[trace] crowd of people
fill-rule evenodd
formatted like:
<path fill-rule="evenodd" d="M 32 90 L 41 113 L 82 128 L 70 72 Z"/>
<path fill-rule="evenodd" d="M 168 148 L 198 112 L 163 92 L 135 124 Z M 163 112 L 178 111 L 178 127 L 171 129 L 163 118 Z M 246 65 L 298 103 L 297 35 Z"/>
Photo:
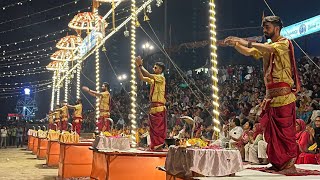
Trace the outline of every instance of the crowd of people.
<path fill-rule="evenodd" d="M 7 126 L 2 126 L 0 130 L 1 140 L 0 144 L 0 148 L 8 148 L 6 147 L 11 146 L 21 147 L 23 146 L 23 142 L 24 132 L 25 134 L 24 128 L 20 126 L 16 127 L 17 126 L 13 126 L 5 127 Z"/>

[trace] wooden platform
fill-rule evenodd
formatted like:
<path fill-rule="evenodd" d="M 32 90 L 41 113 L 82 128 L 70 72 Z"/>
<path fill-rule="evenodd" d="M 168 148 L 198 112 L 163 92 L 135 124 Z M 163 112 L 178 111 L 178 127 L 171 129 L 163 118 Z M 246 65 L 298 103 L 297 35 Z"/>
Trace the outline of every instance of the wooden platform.
<path fill-rule="evenodd" d="M 101 151 L 93 150 L 93 160 L 92 169 L 90 177 L 91 179 L 102 180 L 133 180 L 137 179 L 150 180 L 162 180 L 166 179 L 166 174 L 160 171 L 155 167 L 159 166 L 164 165 L 166 157 L 167 152 L 151 152 L 141 151 L 134 149 L 127 151 L 116 152 L 112 151 Z"/>

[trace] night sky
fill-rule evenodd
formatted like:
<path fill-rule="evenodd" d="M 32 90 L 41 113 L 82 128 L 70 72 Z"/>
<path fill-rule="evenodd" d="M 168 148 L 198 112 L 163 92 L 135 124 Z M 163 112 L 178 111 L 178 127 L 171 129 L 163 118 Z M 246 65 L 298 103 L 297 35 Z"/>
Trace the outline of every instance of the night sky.
<path fill-rule="evenodd" d="M 76 34 L 74 30 L 69 29 L 67 24 L 78 11 L 91 11 L 91 0 L 80 0 L 76 2 L 72 0 L 0 0 L 0 7 L 0 120 L 6 118 L 8 113 L 14 113 L 17 102 L 22 96 L 15 96 L 23 93 L 23 87 L 30 87 L 29 81 L 41 85 L 37 89 L 31 88 L 32 91 L 38 90 L 44 90 L 35 94 L 36 99 L 39 110 L 36 114 L 36 118 L 43 118 L 50 108 L 51 90 L 47 86 L 54 73 L 48 72 L 43 68 L 50 62 L 50 55 L 56 51 L 55 45 L 58 40 L 67 35 Z M 171 30 L 171 36 L 168 36 L 167 43 L 173 46 L 186 42 L 200 41 L 208 39 L 208 0 L 167 0 L 167 28 Z M 221 39 L 231 35 L 243 37 L 263 35 L 260 28 L 262 12 L 265 11 L 265 15 L 272 15 L 262 0 L 216 0 L 217 17 L 218 38 Z M 283 1 L 269 0 L 269 4 L 275 13 L 281 17 L 285 26 L 301 21 L 319 14 L 320 1 L 312 0 L 313 1 L 290 0 Z M 129 73 L 130 63 L 130 55 L 129 48 L 130 38 L 123 36 L 124 27 L 105 43 L 107 54 L 117 74 Z M 207 47 L 201 49 L 191 50 L 184 50 L 178 55 L 172 55 L 173 60 L 185 70 L 203 66 L 209 54 Z M 152 2 L 152 12 L 149 16 L 151 20 L 150 23 L 161 42 L 165 43 L 164 6 L 158 7 Z M 108 81 L 113 89 L 119 88 L 119 84 L 104 54 L 100 52 L 101 74 L 101 81 Z M 319 33 L 296 40 L 310 55 L 320 55 Z M 251 63 L 251 59 L 239 56 L 231 48 L 218 48 L 219 64 L 232 64 L 240 59 L 247 63 Z M 94 57 L 90 56 L 83 64 L 82 84 L 94 88 L 94 84 L 89 80 L 94 80 Z M 142 44 L 150 40 L 141 29 L 137 29 L 137 54 L 142 54 Z M 120 5 L 117 19 L 124 18 L 130 14 L 126 11 L 131 4 L 127 1 Z M 153 35 L 147 23 L 143 21 L 143 12 L 139 17 L 139 21 L 148 34 Z M 74 103 L 75 99 L 74 83 L 72 81 L 69 103 Z M 110 9 L 110 5 L 105 4 L 99 9 L 102 15 Z M 92 108 L 87 101 L 83 100 L 86 109 Z M 6 77 L 11 74 L 24 74 L 26 75 Z M 244 28 L 253 27 L 248 29 L 238 30 L 229 30 L 236 28 Z M 37 72 L 38 74 L 30 75 L 24 73 Z M 95 100 L 87 96 L 93 105 Z M 302 55 L 296 48 L 297 57 Z M 61 90 L 61 100 L 64 94 Z M 137 0 L 139 5 L 143 1 Z M 155 49 L 151 54 L 159 51 Z M 13 83 L 20 83 L 14 87 Z M 120 23 L 123 19 L 116 22 Z M 15 87 L 16 90 L 10 89 Z M 7 83 L 12 85 L 5 85 Z"/>

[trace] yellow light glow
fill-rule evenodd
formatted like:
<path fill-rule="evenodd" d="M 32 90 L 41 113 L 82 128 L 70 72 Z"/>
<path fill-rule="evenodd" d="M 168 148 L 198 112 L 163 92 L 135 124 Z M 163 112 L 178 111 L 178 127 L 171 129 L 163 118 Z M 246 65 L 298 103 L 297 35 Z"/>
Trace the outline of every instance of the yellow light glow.
<path fill-rule="evenodd" d="M 95 61 L 96 73 L 95 71 L 96 75 L 96 92 L 100 92 L 100 62 L 99 64 L 100 59 L 99 52 L 99 48 L 97 48 L 95 52 Z M 100 113 L 100 108 L 99 110 L 100 102 L 100 98 L 96 98 L 96 116 L 95 116 L 96 118 L 96 122 L 98 122 L 98 120 Z M 96 26 L 98 26 L 99 21 L 99 17 L 98 10 L 96 7 L 94 14 L 95 14 L 96 21 L 95 22 Z M 99 41 L 98 37 L 96 37 L 97 39 L 97 41 Z M 96 129 L 98 128 L 97 126 Z"/>
<path fill-rule="evenodd" d="M 52 88 L 52 94 L 50 108 L 51 112 L 54 108 L 55 94 L 56 79 L 57 73 L 57 71 L 54 71 L 53 79 Z"/>
<path fill-rule="evenodd" d="M 136 55 L 135 51 L 136 41 L 136 23 L 137 19 L 136 8 L 136 0 L 131 0 L 131 17 L 132 15 L 131 24 L 131 34 L 130 32 L 131 40 L 131 86 L 131 110 L 130 114 L 131 126 L 131 145 L 132 147 L 136 147 L 136 136 L 135 138 L 136 132 L 136 104 L 136 94 L 137 96 L 136 89 L 136 76 L 135 61 Z"/>
<path fill-rule="evenodd" d="M 79 64 L 77 68 L 76 81 L 77 85 L 76 83 L 76 98 L 79 99 L 80 97 L 80 87 L 81 89 L 80 84 L 80 78 L 81 68 L 81 64 Z"/>
<path fill-rule="evenodd" d="M 56 103 L 58 106 L 60 103 L 60 85 L 58 82 L 56 85 L 57 92 L 57 96 Z M 61 75 L 60 70 L 60 68 L 57 73 L 57 82 L 61 81 L 60 80 Z"/>
<path fill-rule="evenodd" d="M 215 138 L 218 138 L 219 136 L 220 129 L 219 128 L 220 124 L 219 120 L 219 116 L 218 87 L 218 78 L 217 59 L 217 48 L 216 41 L 217 43 L 216 36 L 216 24 L 215 26 L 216 21 L 215 14 L 216 14 L 214 0 L 210 0 L 209 5 L 209 13 L 210 41 L 210 58 L 212 66 L 211 71 L 212 69 L 212 88 L 213 92 L 212 96 L 213 98 L 212 102 L 213 108 L 213 120 L 214 126 Z"/>
<path fill-rule="evenodd" d="M 68 102 L 68 92 L 69 80 L 69 76 L 68 72 L 69 68 L 67 60 L 65 63 L 65 69 L 67 69 L 66 77 L 67 76 L 65 79 L 65 86 L 64 90 L 65 94 L 64 96 L 64 100 Z"/>

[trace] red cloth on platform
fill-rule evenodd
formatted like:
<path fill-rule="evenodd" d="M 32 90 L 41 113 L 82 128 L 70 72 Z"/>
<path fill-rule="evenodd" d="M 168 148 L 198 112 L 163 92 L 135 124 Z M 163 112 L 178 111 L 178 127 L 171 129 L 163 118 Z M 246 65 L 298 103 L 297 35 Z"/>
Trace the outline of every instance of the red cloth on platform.
<path fill-rule="evenodd" d="M 159 145 L 164 144 L 167 132 L 166 113 L 166 111 L 161 111 L 163 112 L 158 112 L 154 114 L 149 114 L 149 118 L 150 132 L 151 145 L 150 148 L 153 149 L 154 149 L 154 147 Z"/>
<path fill-rule="evenodd" d="M 110 117 L 106 116 L 103 116 L 105 117 L 99 117 L 98 122 L 96 125 L 97 125 L 99 131 L 110 131 L 110 121 L 106 119 Z"/>
<path fill-rule="evenodd" d="M 269 162 L 276 168 L 281 171 L 287 163 L 292 159 L 297 157 L 297 147 L 295 134 L 296 132 L 295 126 L 296 124 L 295 103 L 294 102 L 287 105 L 282 106 L 278 107 L 271 107 L 267 109 L 263 112 L 262 117 L 260 121 L 261 124 L 264 129 L 264 134 L 266 142 L 268 143 L 267 148 L 267 153 Z"/>

